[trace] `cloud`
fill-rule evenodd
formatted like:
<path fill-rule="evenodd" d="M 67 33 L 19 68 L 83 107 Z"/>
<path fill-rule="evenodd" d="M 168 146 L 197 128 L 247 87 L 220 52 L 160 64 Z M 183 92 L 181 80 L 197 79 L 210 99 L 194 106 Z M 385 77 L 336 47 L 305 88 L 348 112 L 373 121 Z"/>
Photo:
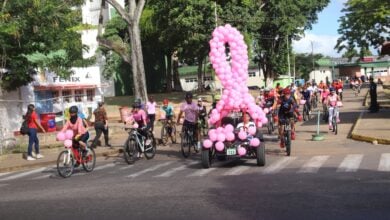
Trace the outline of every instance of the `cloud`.
<path fill-rule="evenodd" d="M 304 37 L 301 40 L 297 41 L 293 41 L 293 46 L 294 52 L 299 53 L 311 53 L 312 49 L 311 42 L 313 42 L 313 51 L 316 55 L 316 53 L 320 53 L 327 56 L 335 57 L 339 57 L 341 56 L 334 48 L 337 42 L 338 36 L 336 35 L 319 35 L 308 33 L 306 33 Z"/>

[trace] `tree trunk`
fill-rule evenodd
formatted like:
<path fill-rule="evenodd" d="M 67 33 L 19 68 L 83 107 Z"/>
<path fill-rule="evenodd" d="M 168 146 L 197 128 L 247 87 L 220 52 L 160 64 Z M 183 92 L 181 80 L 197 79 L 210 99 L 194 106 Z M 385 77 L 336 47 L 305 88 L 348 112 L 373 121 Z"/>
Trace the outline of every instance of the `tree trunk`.
<path fill-rule="evenodd" d="M 198 80 L 198 92 L 202 92 L 204 91 L 203 74 L 203 68 L 202 70 L 204 58 L 200 56 L 198 58 L 198 66 L 197 70 Z"/>
<path fill-rule="evenodd" d="M 174 54 L 178 54 L 175 52 L 174 52 L 172 61 L 173 69 L 173 79 L 174 87 L 175 91 L 181 91 L 183 90 L 180 82 L 180 77 L 178 69 L 179 67 L 179 60 L 177 56 Z"/>
<path fill-rule="evenodd" d="M 128 28 L 129 33 L 131 41 L 130 40 L 131 46 L 131 60 L 133 76 L 134 84 L 135 97 L 140 99 L 145 102 L 148 100 L 145 74 L 143 59 L 141 39 L 139 25 L 138 23 L 134 23 L 133 25 Z"/>
<path fill-rule="evenodd" d="M 166 70 L 166 90 L 167 92 L 171 92 L 172 90 L 172 72 L 173 68 L 172 61 L 172 56 L 173 56 L 172 52 L 168 52 L 168 54 L 166 56 L 167 67 Z"/>

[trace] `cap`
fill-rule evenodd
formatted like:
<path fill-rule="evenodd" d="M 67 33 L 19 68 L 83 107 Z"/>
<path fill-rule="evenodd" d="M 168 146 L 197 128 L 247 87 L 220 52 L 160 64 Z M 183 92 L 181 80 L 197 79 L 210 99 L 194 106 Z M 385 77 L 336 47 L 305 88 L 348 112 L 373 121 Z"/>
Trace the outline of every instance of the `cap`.
<path fill-rule="evenodd" d="M 290 94 L 291 94 L 291 90 L 287 88 L 283 90 L 283 94 L 287 95 Z"/>
<path fill-rule="evenodd" d="M 163 104 L 168 104 L 169 102 L 169 100 L 168 99 L 164 99 L 163 102 Z"/>
<path fill-rule="evenodd" d="M 69 109 L 69 113 L 78 113 L 78 107 L 76 106 L 71 106 Z"/>

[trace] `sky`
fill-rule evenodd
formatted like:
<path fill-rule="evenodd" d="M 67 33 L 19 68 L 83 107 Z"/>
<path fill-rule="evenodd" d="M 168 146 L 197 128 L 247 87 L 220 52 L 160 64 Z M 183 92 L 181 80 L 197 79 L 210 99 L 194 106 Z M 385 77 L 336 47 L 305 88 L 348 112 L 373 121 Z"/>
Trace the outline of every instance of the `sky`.
<path fill-rule="evenodd" d="M 313 43 L 313 52 L 334 57 L 341 57 L 341 54 L 338 54 L 334 47 L 336 44 L 339 35 L 337 31 L 339 24 L 338 20 L 342 15 L 341 11 L 343 8 L 343 4 L 348 0 L 331 0 L 329 4 L 323 11 L 319 13 L 317 23 L 313 24 L 312 30 L 307 30 L 301 40 L 293 42 L 294 52 L 299 53 L 311 53 L 312 49 L 311 42 Z"/>

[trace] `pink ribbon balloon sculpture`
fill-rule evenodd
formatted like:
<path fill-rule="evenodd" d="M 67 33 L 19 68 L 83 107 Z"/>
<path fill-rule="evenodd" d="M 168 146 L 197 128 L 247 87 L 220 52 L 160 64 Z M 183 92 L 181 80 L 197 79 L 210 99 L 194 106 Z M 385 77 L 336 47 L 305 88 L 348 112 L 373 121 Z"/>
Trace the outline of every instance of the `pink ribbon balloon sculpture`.
<path fill-rule="evenodd" d="M 256 123 L 257 126 L 259 127 L 268 122 L 266 116 L 262 109 L 255 103 L 255 100 L 249 92 L 246 82 L 248 77 L 248 62 L 247 45 L 245 44 L 243 35 L 235 28 L 228 24 L 227 25 L 217 27 L 212 34 L 213 38 L 209 41 L 210 47 L 209 57 L 215 71 L 224 89 L 221 99 L 217 104 L 216 108 L 211 113 L 209 121 L 209 124 L 214 125 L 216 124 L 231 111 L 238 111 L 242 110 L 249 113 Z M 209 133 L 209 137 L 212 142 L 218 141 L 217 150 L 221 151 L 223 148 L 222 141 L 225 140 L 231 141 L 234 136 L 232 126 L 227 126 L 227 128 L 224 135 L 214 129 Z M 225 53 L 226 49 L 225 44 L 229 45 L 231 60 L 231 65 L 228 61 Z M 210 141 L 205 141 L 205 148 L 210 147 Z M 244 153 L 242 149 L 240 153 Z"/>

